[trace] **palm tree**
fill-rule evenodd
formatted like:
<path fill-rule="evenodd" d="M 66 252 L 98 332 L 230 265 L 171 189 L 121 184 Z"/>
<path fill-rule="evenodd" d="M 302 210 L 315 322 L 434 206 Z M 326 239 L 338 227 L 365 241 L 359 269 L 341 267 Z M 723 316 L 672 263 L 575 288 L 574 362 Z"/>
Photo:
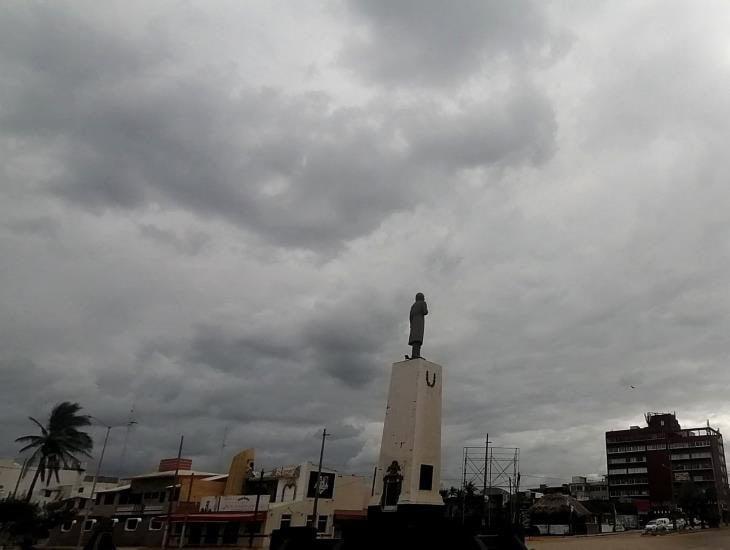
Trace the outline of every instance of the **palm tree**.
<path fill-rule="evenodd" d="M 61 468 L 68 468 L 81 469 L 81 463 L 77 455 L 91 457 L 90 452 L 93 447 L 93 441 L 87 433 L 78 429 L 91 424 L 91 416 L 78 414 L 82 407 L 78 403 L 62 402 L 54 407 L 45 426 L 33 417 L 28 418 L 41 429 L 41 435 L 27 435 L 16 439 L 16 442 L 27 444 L 19 451 L 22 453 L 29 450 L 34 450 L 28 459 L 21 475 L 25 476 L 29 467 L 36 465 L 36 471 L 26 496 L 26 501 L 30 501 L 34 488 L 39 477 L 48 484 L 53 474 L 59 482 L 59 472 Z"/>

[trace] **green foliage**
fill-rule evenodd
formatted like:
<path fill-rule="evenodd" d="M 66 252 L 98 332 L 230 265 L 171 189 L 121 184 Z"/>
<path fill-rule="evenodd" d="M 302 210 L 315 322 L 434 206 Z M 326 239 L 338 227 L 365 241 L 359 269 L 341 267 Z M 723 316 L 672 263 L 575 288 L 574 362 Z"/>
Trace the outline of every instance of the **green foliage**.
<path fill-rule="evenodd" d="M 40 435 L 28 435 L 17 438 L 16 442 L 26 444 L 19 452 L 32 451 L 22 475 L 26 475 L 28 468 L 35 466 L 37 469 L 25 500 L 29 502 L 38 477 L 48 485 L 53 474 L 59 481 L 59 471 L 63 468 L 81 469 L 80 456 L 91 457 L 90 452 L 94 445 L 88 434 L 80 429 L 91 424 L 90 416 L 78 414 L 82 407 L 78 403 L 64 402 L 54 407 L 45 426 L 33 417 L 28 417 L 40 430 Z"/>
<path fill-rule="evenodd" d="M 60 503 L 49 504 L 42 508 L 37 505 L 24 501 L 12 499 L 0 500 L 0 538 L 3 544 L 13 544 L 47 537 L 51 529 L 65 521 L 72 519 L 75 512 L 69 510 Z"/>

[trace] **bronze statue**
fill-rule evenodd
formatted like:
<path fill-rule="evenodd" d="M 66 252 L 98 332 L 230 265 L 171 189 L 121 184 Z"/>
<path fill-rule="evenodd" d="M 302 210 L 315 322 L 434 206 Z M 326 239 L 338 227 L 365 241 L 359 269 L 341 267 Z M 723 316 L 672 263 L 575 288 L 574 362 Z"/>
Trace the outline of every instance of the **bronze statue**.
<path fill-rule="evenodd" d="M 426 301 L 423 293 L 420 292 L 416 294 L 415 301 L 410 310 L 410 332 L 408 344 L 412 346 L 412 352 L 411 359 L 417 358 L 421 357 L 420 352 L 423 341 L 425 322 L 425 317 L 428 313 Z"/>
<path fill-rule="evenodd" d="M 401 473 L 401 467 L 395 459 L 387 469 L 386 474 L 383 479 L 383 490 L 381 498 L 381 506 L 397 506 L 402 488 L 403 476 Z"/>

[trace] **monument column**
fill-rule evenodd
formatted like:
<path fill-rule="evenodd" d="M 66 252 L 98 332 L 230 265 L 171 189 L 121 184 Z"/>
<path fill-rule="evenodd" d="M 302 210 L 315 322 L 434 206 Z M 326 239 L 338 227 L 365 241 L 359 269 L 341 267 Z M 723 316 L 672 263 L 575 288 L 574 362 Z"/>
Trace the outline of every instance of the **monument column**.
<path fill-rule="evenodd" d="M 439 493 L 441 464 L 441 413 L 443 380 L 441 366 L 420 357 L 393 363 L 374 493 L 370 505 L 386 511 L 394 511 L 406 506 L 443 506 L 443 499 Z"/>

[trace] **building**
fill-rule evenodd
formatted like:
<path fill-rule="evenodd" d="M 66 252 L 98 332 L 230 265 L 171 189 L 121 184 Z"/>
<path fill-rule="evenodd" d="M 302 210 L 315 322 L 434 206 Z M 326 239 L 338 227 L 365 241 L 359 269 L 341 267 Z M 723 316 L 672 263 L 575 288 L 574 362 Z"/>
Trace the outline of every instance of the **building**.
<path fill-rule="evenodd" d="M 72 498 L 87 499 L 92 497 L 91 492 L 94 476 L 88 475 L 83 468 L 79 470 L 73 469 L 60 469 L 58 481 L 54 474 L 45 482 L 38 479 L 31 498 L 32 503 L 44 504 Z M 23 477 L 22 472 L 23 465 L 12 459 L 0 459 L 0 500 L 13 496 L 19 499 L 25 498 L 36 472 L 36 468 L 30 467 Z M 100 476 L 96 486 L 95 493 L 101 490 L 112 488 L 118 485 L 119 479 L 115 477 Z"/>
<path fill-rule="evenodd" d="M 316 526 L 321 538 L 337 538 L 340 524 L 364 518 L 370 493 L 369 481 L 359 476 L 343 474 L 324 467 L 318 487 L 319 494 L 317 518 L 312 517 L 318 467 L 308 462 L 295 466 L 279 468 L 254 475 L 254 450 L 248 449 L 233 457 L 228 474 L 223 474 L 193 470 L 191 461 L 162 460 L 156 472 L 131 477 L 129 483 L 98 491 L 91 509 L 76 506 L 77 516 L 52 531 L 49 544 L 55 546 L 74 546 L 82 529 L 87 537 L 102 518 L 112 518 L 114 525 L 114 541 L 119 546 L 142 547 L 159 547 L 163 542 L 166 522 L 170 524 L 168 545 L 175 548 L 195 546 L 244 546 L 267 547 L 273 531 L 287 527 Z"/>
<path fill-rule="evenodd" d="M 579 501 L 600 500 L 609 500 L 609 496 L 608 483 L 605 477 L 599 480 L 591 479 L 581 476 L 573 476 L 571 481 L 568 485 L 568 493 Z"/>
<path fill-rule="evenodd" d="M 62 546 L 75 545 L 79 535 L 79 530 L 83 530 L 85 538 L 89 536 L 97 522 L 104 518 L 113 518 L 115 525 L 115 543 L 120 546 L 159 546 L 162 541 L 164 520 L 168 512 L 179 513 L 198 510 L 201 495 L 212 493 L 222 494 L 225 487 L 225 477 L 215 473 L 192 470 L 192 462 L 188 460 L 178 463 L 174 458 L 160 461 L 158 471 L 131 477 L 128 483 L 96 491 L 92 507 L 89 511 L 85 506 L 74 506 L 77 512 L 76 518 L 63 524 L 51 532 L 51 544 Z"/>
<path fill-rule="evenodd" d="M 608 474 L 607 478 L 610 499 L 633 500 L 640 512 L 646 513 L 652 510 L 675 509 L 680 486 L 685 482 L 691 481 L 708 494 L 715 494 L 719 510 L 726 507 L 730 499 L 722 434 L 709 426 L 697 428 L 682 429 L 674 413 L 647 413 L 645 416 L 647 427 L 632 426 L 624 430 L 609 431 L 605 433 Z"/>
<path fill-rule="evenodd" d="M 255 533 L 260 536 L 262 545 L 266 546 L 272 533 L 278 529 L 293 527 L 316 526 L 319 538 L 339 538 L 341 525 L 366 516 L 367 504 L 371 495 L 369 480 L 360 476 L 340 473 L 332 469 L 323 467 L 320 478 L 317 519 L 313 517 L 313 506 L 317 483 L 317 466 L 308 462 L 299 465 L 275 468 L 246 481 L 243 494 L 213 496 L 202 499 L 199 513 L 192 516 L 175 515 L 172 519 L 174 524 L 184 524 L 173 529 L 174 537 L 171 543 L 179 543 L 178 535 L 183 536 L 183 546 L 194 545 L 196 540 L 215 529 L 210 523 L 224 523 L 230 518 L 242 514 L 252 514 L 256 511 L 257 518 L 263 518 L 262 528 Z M 190 539 L 190 533 L 194 533 L 194 539 Z"/>

